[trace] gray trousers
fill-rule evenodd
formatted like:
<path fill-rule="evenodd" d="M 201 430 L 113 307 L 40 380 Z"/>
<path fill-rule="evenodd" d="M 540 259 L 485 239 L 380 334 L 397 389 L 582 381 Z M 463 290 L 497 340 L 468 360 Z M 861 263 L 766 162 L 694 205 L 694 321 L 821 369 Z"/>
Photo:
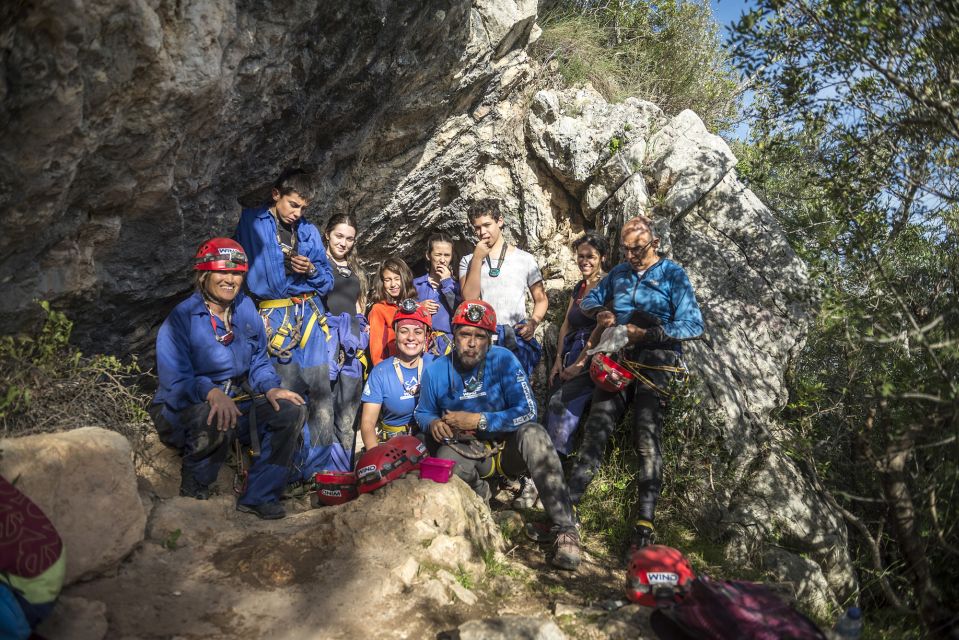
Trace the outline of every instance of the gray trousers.
<path fill-rule="evenodd" d="M 572 505 L 559 458 L 548 434 L 542 425 L 531 422 L 523 425 L 503 438 L 504 448 L 500 456 L 500 465 L 505 476 L 516 477 L 528 473 L 537 489 L 545 510 L 552 522 L 563 530 L 574 528 Z M 493 469 L 493 459 L 475 460 L 464 457 L 445 444 L 439 448 L 436 457 L 456 461 L 453 472 L 471 487 L 479 495 L 488 501 L 492 494 L 492 485 L 498 481 Z"/>

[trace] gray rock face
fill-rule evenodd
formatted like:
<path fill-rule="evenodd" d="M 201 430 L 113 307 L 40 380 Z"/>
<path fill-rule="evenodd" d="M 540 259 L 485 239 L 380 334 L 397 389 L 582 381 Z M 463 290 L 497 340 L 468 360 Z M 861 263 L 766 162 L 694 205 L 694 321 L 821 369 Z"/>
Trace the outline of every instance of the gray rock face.
<path fill-rule="evenodd" d="M 502 616 L 502 617 L 483 620 L 472 620 L 461 625 L 458 629 L 458 640 L 563 640 L 567 637 L 554 622 L 550 620 L 526 616 Z"/>
<path fill-rule="evenodd" d="M 189 259 L 198 242 L 214 234 L 231 234 L 242 202 L 257 203 L 282 166 L 312 165 L 321 189 L 310 216 L 320 224 L 333 212 L 351 212 L 358 218 L 361 253 L 370 262 L 395 254 L 417 263 L 430 232 L 451 232 L 461 253 L 472 245 L 463 210 L 474 198 L 495 197 L 505 205 L 507 238 L 538 256 L 553 301 L 578 278 L 569 242 L 587 227 L 602 230 L 616 246 L 621 222 L 639 212 L 654 217 L 666 253 L 684 265 L 696 289 L 707 324 L 706 336 L 686 348 L 687 359 L 720 423 L 719 434 L 728 454 L 718 470 L 733 486 L 719 496 L 703 495 L 731 554 L 754 558 L 757 545 L 772 538 L 818 563 L 834 595 L 845 596 L 854 584 L 842 520 L 822 500 L 782 449 L 773 414 L 787 400 L 782 371 L 802 343 L 811 298 L 805 270 L 767 208 L 736 179 L 734 154 L 689 111 L 668 118 L 656 105 L 634 98 L 612 106 L 589 87 L 564 91 L 540 90 L 524 47 L 535 34 L 535 1 L 510 1 L 319 4 L 301 1 L 232 4 L 220 0 L 176 4 L 43 1 L 1 10 L 3 32 L 0 173 L 0 267 L 0 330 L 16 329 L 31 298 L 51 298 L 77 321 L 79 341 L 98 350 L 150 353 L 157 325 L 189 288 Z M 437 537 L 435 552 L 459 553 L 454 544 Z"/>

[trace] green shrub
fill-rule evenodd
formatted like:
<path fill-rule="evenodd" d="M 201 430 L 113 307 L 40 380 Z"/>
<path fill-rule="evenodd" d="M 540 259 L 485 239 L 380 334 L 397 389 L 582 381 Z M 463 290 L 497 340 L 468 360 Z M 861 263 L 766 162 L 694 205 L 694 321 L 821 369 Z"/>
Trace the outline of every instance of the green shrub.
<path fill-rule="evenodd" d="M 569 87 L 589 81 L 609 102 L 620 102 L 631 95 L 655 103 L 668 114 L 674 114 L 688 108 L 694 110 L 712 130 L 724 130 L 738 117 L 739 93 L 737 76 L 727 57 L 726 51 L 708 3 L 699 1 L 668 0 L 663 2 L 617 0 L 600 2 L 567 0 L 556 4 L 539 20 L 544 33 L 533 45 L 532 54 L 547 65 L 554 61 L 558 78 Z"/>
<path fill-rule="evenodd" d="M 139 391 L 136 382 L 143 374 L 135 358 L 125 362 L 111 355 L 86 356 L 69 343 L 73 323 L 62 313 L 51 308 L 48 302 L 42 300 L 43 321 L 29 333 L 0 338 L 0 437 L 27 435 L 35 433 L 60 431 L 89 426 L 96 426 L 120 432 L 129 439 L 135 451 L 141 451 L 145 436 L 150 430 L 150 421 L 145 409 L 149 399 Z"/>

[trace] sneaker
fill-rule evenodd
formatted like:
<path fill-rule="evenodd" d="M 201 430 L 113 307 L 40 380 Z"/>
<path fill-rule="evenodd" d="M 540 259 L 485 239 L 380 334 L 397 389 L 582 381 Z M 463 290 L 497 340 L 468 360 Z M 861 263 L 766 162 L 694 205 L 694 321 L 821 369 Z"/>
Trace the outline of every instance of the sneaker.
<path fill-rule="evenodd" d="M 530 509 L 535 507 L 539 501 L 539 497 L 538 492 L 531 478 L 524 476 L 521 480 L 521 488 L 518 494 L 511 504 L 513 509 Z"/>
<path fill-rule="evenodd" d="M 654 543 L 655 539 L 655 532 L 652 522 L 645 520 L 638 520 L 625 555 L 625 564 L 629 564 L 634 553 L 639 550 Z"/>
<path fill-rule="evenodd" d="M 199 482 L 190 473 L 183 473 L 181 476 L 181 483 L 179 491 L 179 496 L 190 497 L 200 500 L 207 500 L 210 496 L 210 487 Z"/>
<path fill-rule="evenodd" d="M 280 519 L 286 517 L 286 512 L 283 506 L 277 502 L 268 502 L 255 505 L 250 505 L 239 503 L 236 506 L 237 511 L 254 514 L 260 518 L 266 520 Z"/>
<path fill-rule="evenodd" d="M 567 529 L 557 534 L 555 541 L 556 550 L 551 561 L 554 566 L 566 570 L 575 571 L 578 567 L 581 561 L 580 541 L 578 532 L 574 529 Z"/>

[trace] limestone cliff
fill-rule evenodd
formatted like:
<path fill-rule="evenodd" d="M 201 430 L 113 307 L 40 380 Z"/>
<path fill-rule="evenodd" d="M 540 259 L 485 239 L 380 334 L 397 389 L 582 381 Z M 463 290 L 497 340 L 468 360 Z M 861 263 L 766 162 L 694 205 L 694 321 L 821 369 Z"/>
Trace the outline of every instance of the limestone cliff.
<path fill-rule="evenodd" d="M 524 50 L 538 32 L 535 0 L 316 3 L 145 0 L 42 1 L 5 5 L 0 11 L 0 95 L 0 225 L 1 330 L 15 330 L 32 298 L 50 298 L 78 321 L 77 335 L 88 349 L 149 352 L 158 322 L 188 288 L 189 257 L 201 239 L 232 232 L 242 202 L 256 202 L 282 166 L 314 166 L 323 192 L 310 215 L 320 224 L 333 212 L 348 211 L 359 217 L 362 254 L 371 261 L 396 253 L 416 262 L 428 233 L 441 228 L 469 244 L 463 209 L 475 197 L 495 197 L 506 203 L 510 239 L 539 257 L 552 296 L 568 288 L 576 274 L 568 241 L 585 228 L 597 228 L 614 237 L 623 218 L 641 210 L 655 217 L 667 241 L 665 250 L 687 268 L 707 318 L 707 336 L 687 348 L 689 363 L 722 421 L 717 435 L 726 451 L 721 472 L 734 488 L 705 498 L 703 511 L 725 535 L 730 553 L 753 558 L 759 542 L 775 539 L 781 548 L 765 553 L 766 566 L 798 580 L 811 600 L 847 595 L 854 587 L 844 525 L 781 449 L 772 413 L 786 402 L 783 372 L 802 340 L 808 313 L 807 275 L 767 208 L 736 179 L 733 152 L 691 112 L 669 115 L 637 97 L 612 106 L 590 89 L 555 91 L 538 85 L 540 70 Z"/>

